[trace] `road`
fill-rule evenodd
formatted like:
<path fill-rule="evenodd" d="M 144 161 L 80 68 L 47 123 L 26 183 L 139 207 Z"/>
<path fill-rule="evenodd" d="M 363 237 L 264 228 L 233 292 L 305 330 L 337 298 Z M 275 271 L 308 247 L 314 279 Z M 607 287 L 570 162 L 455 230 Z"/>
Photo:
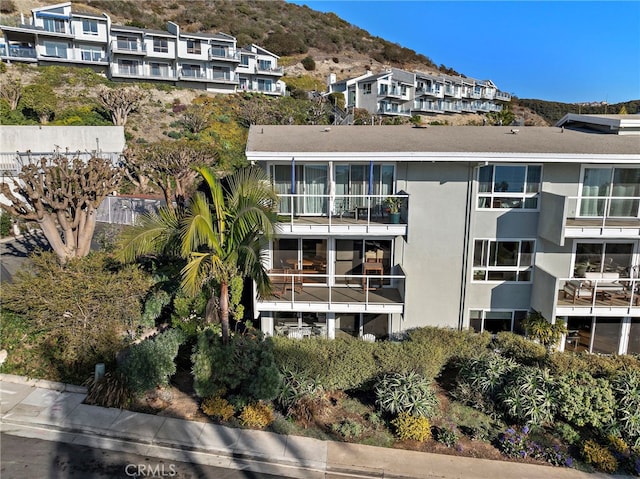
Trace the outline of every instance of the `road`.
<path fill-rule="evenodd" d="M 201 478 L 222 479 L 280 479 L 280 476 L 243 470 L 226 469 L 198 464 L 193 464 L 122 452 L 105 450 L 58 442 L 0 434 L 0 456 L 1 460 L 0 475 L 3 479 L 29 479 L 36 478 L 45 479 L 62 478 L 107 479 L 154 477 L 189 479 Z"/>

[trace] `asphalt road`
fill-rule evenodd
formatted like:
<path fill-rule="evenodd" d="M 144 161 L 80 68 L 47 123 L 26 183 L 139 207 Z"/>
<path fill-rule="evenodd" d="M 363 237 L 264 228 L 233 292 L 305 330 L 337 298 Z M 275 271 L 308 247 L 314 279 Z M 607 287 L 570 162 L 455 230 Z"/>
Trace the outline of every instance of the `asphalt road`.
<path fill-rule="evenodd" d="M 192 479 L 198 478 L 217 479 L 280 479 L 282 476 L 193 464 L 122 452 L 98 449 L 82 446 L 30 438 L 0 434 L 0 476 L 4 479 L 40 479 L 67 478 L 98 479 L 141 478 L 146 477 Z"/>

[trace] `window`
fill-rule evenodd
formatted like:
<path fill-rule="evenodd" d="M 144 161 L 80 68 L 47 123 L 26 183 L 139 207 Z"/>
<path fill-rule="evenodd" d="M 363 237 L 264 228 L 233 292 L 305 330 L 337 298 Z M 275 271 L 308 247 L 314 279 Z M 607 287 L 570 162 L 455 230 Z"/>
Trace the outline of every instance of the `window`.
<path fill-rule="evenodd" d="M 136 37 L 118 36 L 116 41 L 116 45 L 117 49 L 121 50 L 132 51 L 138 51 L 138 41 Z"/>
<path fill-rule="evenodd" d="M 631 270 L 633 266 L 633 243 L 619 243 L 610 242 L 606 243 L 577 243 L 576 246 L 574 272 L 574 277 L 584 277 L 586 272 L 609 273 L 607 272 L 617 273 L 622 277 L 631 278 Z"/>
<path fill-rule="evenodd" d="M 169 65 L 164 63 L 155 63 L 155 62 L 150 64 L 150 68 L 151 74 L 152 76 L 161 77 L 169 77 Z"/>
<path fill-rule="evenodd" d="M 45 51 L 45 55 L 49 57 L 63 58 L 67 58 L 67 43 L 63 43 L 44 41 Z"/>
<path fill-rule="evenodd" d="M 531 281 L 531 277 L 535 244 L 534 240 L 486 240 L 475 240 L 474 246 L 473 271 L 473 281 L 501 281 L 524 282 Z"/>
<path fill-rule="evenodd" d="M 100 47 L 88 46 L 80 46 L 81 54 L 81 59 L 84 61 L 100 61 L 103 56 L 102 50 Z"/>
<path fill-rule="evenodd" d="M 227 48 L 220 46 L 213 45 L 212 47 L 211 45 L 210 52 L 211 56 L 213 56 L 221 58 L 226 58 L 227 56 Z"/>
<path fill-rule="evenodd" d="M 479 168 L 478 175 L 478 208 L 506 208 L 537 209 L 541 178 L 541 166 L 535 165 L 524 166 L 516 165 L 489 165 Z"/>
<path fill-rule="evenodd" d="M 120 59 L 118 62 L 118 71 L 120 74 L 131 75 L 138 75 L 138 62 L 131 60 Z"/>
<path fill-rule="evenodd" d="M 65 21 L 60 19 L 50 18 L 43 18 L 43 24 L 44 30 L 49 32 L 64 33 L 66 32 L 65 25 Z"/>
<path fill-rule="evenodd" d="M 640 217 L 640 168 L 585 168 L 584 172 L 580 202 L 580 215 L 588 217 L 592 216 L 629 217 Z"/>
<path fill-rule="evenodd" d="M 362 85 L 363 94 L 371 94 L 372 90 L 372 86 L 371 83 L 366 83 Z"/>
<path fill-rule="evenodd" d="M 269 92 L 273 91 L 273 84 L 272 80 L 268 79 L 258 79 L 257 83 L 258 85 L 258 90 L 261 91 Z"/>
<path fill-rule="evenodd" d="M 201 54 L 201 44 L 199 40 L 192 39 L 188 39 L 186 40 L 187 46 L 187 53 L 190 54 Z"/>
<path fill-rule="evenodd" d="M 216 66 L 212 66 L 212 77 L 213 79 L 224 80 L 230 80 L 231 76 L 231 72 L 229 68 L 220 67 Z"/>
<path fill-rule="evenodd" d="M 270 60 L 259 60 L 259 69 L 264 71 L 268 71 L 272 69 L 272 64 Z"/>
<path fill-rule="evenodd" d="M 520 334 L 524 334 L 524 328 L 522 325 L 523 320 L 527 317 L 528 311 L 524 310 L 490 311 L 492 310 L 470 310 L 470 324 L 469 329 L 478 332 L 489 332 L 493 334 L 504 331 L 513 332 Z"/>
<path fill-rule="evenodd" d="M 247 55 L 241 55 L 240 64 L 244 66 L 248 66 L 249 64 L 249 56 Z"/>
<path fill-rule="evenodd" d="M 98 35 L 98 22 L 94 20 L 84 19 L 82 21 L 82 28 L 83 34 L 88 35 Z"/>
<path fill-rule="evenodd" d="M 153 51 L 157 53 L 168 53 L 168 39 L 164 38 L 162 38 L 154 37 L 153 42 Z"/>
<path fill-rule="evenodd" d="M 198 78 L 203 76 L 201 70 L 200 65 L 184 64 L 183 63 L 182 70 L 182 74 L 187 77 L 191 77 Z"/>

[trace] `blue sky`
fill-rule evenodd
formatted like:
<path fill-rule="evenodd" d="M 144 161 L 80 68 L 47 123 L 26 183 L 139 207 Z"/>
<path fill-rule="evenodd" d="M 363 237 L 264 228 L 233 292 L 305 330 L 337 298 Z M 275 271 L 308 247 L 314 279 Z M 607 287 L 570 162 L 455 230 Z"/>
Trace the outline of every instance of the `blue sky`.
<path fill-rule="evenodd" d="M 436 1 L 418 0 L 414 1 L 364 0 L 336 1 L 290 0 L 295 3 L 323 12 L 333 12 L 343 19 L 377 36 L 424 54 L 437 65 L 444 64 L 470 77 L 493 80 L 500 89 L 520 97 L 571 103 L 593 101 L 621 102 L 640 99 L 640 1 L 634 0 L 617 2 L 611 1 Z"/>

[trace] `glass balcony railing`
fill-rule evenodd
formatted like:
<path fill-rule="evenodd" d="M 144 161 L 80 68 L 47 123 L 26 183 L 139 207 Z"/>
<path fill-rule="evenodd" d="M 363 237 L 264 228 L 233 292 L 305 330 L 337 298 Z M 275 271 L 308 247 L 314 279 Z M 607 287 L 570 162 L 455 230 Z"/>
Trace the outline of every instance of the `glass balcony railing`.
<path fill-rule="evenodd" d="M 625 314 L 630 308 L 640 308 L 640 279 L 620 277 L 617 273 L 587 273 L 588 277 L 557 278 L 557 293 L 556 302 L 557 308 L 569 308 L 573 309 L 588 308 L 595 311 L 606 309 L 624 310 Z"/>
<path fill-rule="evenodd" d="M 355 225 L 390 224 L 405 224 L 408 210 L 408 195 L 347 195 L 313 194 L 305 193 L 303 194 L 279 194 L 278 214 L 282 218 L 281 222 L 297 223 L 307 221 L 317 224 L 330 225 L 350 224 Z M 401 205 L 397 212 L 388 206 L 391 201 Z"/>
<path fill-rule="evenodd" d="M 8 45 L 2 45 L 0 48 L 0 56 L 4 57 L 21 58 L 37 58 L 36 48 L 32 47 L 28 47 Z"/>
<path fill-rule="evenodd" d="M 404 272 L 400 266 L 395 266 L 393 274 L 366 274 L 334 275 L 320 274 L 313 270 L 272 269 L 267 272 L 272 285 L 272 296 L 262 301 L 319 303 L 329 306 L 333 305 L 358 303 L 366 306 L 373 305 L 390 307 L 401 306 L 404 302 L 404 293 L 406 277 Z"/>

